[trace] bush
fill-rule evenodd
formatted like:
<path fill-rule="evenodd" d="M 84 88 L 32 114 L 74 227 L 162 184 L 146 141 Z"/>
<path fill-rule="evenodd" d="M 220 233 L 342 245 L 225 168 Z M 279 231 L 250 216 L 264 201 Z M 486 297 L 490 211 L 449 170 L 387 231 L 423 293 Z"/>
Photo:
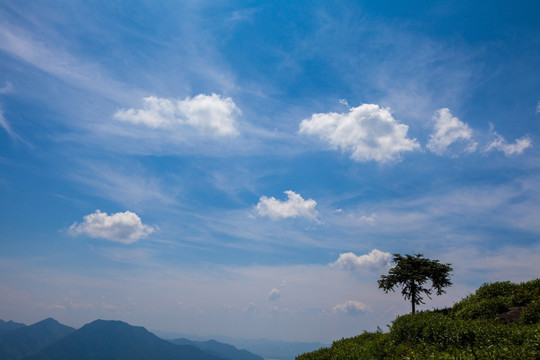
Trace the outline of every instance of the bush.
<path fill-rule="evenodd" d="M 465 302 L 458 307 L 456 307 L 455 315 L 457 318 L 469 320 L 480 319 L 495 319 L 497 315 L 509 311 L 508 298 L 498 297 L 495 298 L 486 298 L 478 300 L 475 298 L 469 300 Z"/>
<path fill-rule="evenodd" d="M 540 279 L 536 279 L 531 281 L 520 284 L 510 299 L 511 306 L 526 306 L 533 301 L 540 299 Z"/>
<path fill-rule="evenodd" d="M 502 281 L 504 282 L 485 283 L 476 291 L 475 295 L 480 299 L 491 299 L 499 297 L 508 297 L 512 295 L 516 290 L 520 286 L 516 284 L 509 281 Z"/>
<path fill-rule="evenodd" d="M 331 359 L 331 355 L 332 353 L 331 348 L 321 348 L 321 349 L 308 353 L 303 354 L 296 357 L 296 360 L 329 360 Z"/>
<path fill-rule="evenodd" d="M 537 298 L 537 300 L 533 301 L 526 306 L 523 310 L 520 317 L 520 321 L 524 324 L 538 324 L 540 321 L 540 302 Z"/>

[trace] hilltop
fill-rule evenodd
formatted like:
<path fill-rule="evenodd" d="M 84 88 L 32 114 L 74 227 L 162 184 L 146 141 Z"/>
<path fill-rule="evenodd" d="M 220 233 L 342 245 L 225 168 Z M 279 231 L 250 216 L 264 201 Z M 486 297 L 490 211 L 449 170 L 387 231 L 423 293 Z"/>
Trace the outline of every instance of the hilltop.
<path fill-rule="evenodd" d="M 540 358 L 540 279 L 517 284 L 508 281 L 483 284 L 475 293 L 467 296 L 449 308 L 399 316 L 391 324 L 388 331 L 365 332 L 355 337 L 335 341 L 332 346 L 298 356 L 296 360 L 389 359 L 500 359 L 531 360 Z"/>

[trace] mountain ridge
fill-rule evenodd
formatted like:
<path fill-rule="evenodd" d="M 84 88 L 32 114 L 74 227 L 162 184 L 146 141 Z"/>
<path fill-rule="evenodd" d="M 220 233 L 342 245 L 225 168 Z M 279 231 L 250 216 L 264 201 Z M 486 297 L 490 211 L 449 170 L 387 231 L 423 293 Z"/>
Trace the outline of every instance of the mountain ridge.
<path fill-rule="evenodd" d="M 26 360 L 109 360 L 113 359 L 120 360 L 151 360 L 155 359 L 166 360 L 224 360 L 223 358 L 208 354 L 193 346 L 187 345 L 175 345 L 154 335 L 143 327 L 131 325 L 121 321 L 99 319 L 85 325 L 38 352 L 23 359 Z"/>
<path fill-rule="evenodd" d="M 52 318 L 48 318 L 31 325 L 16 328 L 10 331 L 5 332 L 0 335 L 0 359 L 7 360 L 16 360 L 21 359 L 44 348 L 59 339 L 76 330 L 73 328 L 62 324 Z"/>
<path fill-rule="evenodd" d="M 178 345 L 191 345 L 196 347 L 210 354 L 223 357 L 229 360 L 265 360 L 260 356 L 252 353 L 247 350 L 243 349 L 238 349 L 234 346 L 229 344 L 219 342 L 215 340 L 199 341 L 194 341 L 184 338 L 169 340 L 171 342 Z"/>

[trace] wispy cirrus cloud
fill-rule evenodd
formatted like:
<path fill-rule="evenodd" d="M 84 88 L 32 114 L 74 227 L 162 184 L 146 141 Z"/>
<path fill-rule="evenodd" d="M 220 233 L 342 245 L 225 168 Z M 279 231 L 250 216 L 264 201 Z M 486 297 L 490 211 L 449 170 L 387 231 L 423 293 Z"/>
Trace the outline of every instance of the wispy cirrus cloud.
<path fill-rule="evenodd" d="M 31 148 L 33 148 L 32 144 L 31 144 L 26 141 L 13 130 L 10 123 L 6 118 L 4 115 L 4 112 L 2 108 L 2 104 L 0 104 L 0 128 L 2 128 L 9 136 L 12 140 L 16 140 L 21 142 L 25 144 Z"/>
<path fill-rule="evenodd" d="M 169 131 L 180 132 L 184 131 L 188 128 L 195 129 L 201 133 L 207 135 L 219 137 L 233 137 L 239 134 L 235 117 L 242 112 L 230 97 L 224 98 L 216 94 L 206 95 L 202 93 L 192 98 L 188 97 L 183 100 L 159 98 L 152 96 L 143 99 L 143 107 L 139 109 L 121 109 L 114 114 L 114 118 L 118 120 L 135 124 L 139 124 L 154 129 L 164 129 Z"/>
<path fill-rule="evenodd" d="M 357 107 L 352 107 L 348 113 L 323 113 L 313 114 L 310 119 L 304 119 L 301 123 L 299 129 L 300 134 L 316 136 L 321 140 L 329 144 L 332 149 L 339 149 L 344 152 L 350 153 L 352 159 L 359 162 L 376 161 L 381 162 L 396 161 L 400 159 L 400 153 L 417 150 L 421 147 L 416 140 L 407 138 L 408 126 L 397 122 L 388 109 L 382 108 L 375 104 L 364 104 Z"/>
<path fill-rule="evenodd" d="M 4 87 L 0 88 L 0 94 L 8 94 L 13 92 L 14 90 L 14 88 L 11 82 L 6 82 Z"/>
<path fill-rule="evenodd" d="M 80 161 L 74 165 L 75 169 L 70 169 L 70 179 L 75 181 L 84 186 L 84 190 L 106 199 L 111 200 L 128 208 L 138 208 L 142 204 L 157 203 L 160 207 L 172 205 L 177 201 L 175 199 L 178 192 L 177 188 L 165 187 L 162 181 L 141 168 L 137 165 L 130 164 L 126 161 L 120 166 L 115 167 L 110 164 L 103 162 L 97 162 L 87 159 Z"/>
<path fill-rule="evenodd" d="M 10 124 L 7 120 L 4 115 L 3 109 L 0 106 L 0 127 L 4 129 L 4 130 L 9 136 L 13 138 L 18 136 L 12 131 Z"/>
<path fill-rule="evenodd" d="M 130 244 L 148 236 L 156 230 L 157 228 L 143 224 L 141 220 L 137 214 L 130 211 L 116 213 L 109 215 L 105 212 L 98 211 L 97 209 L 94 213 L 83 216 L 83 222 L 79 223 L 75 222 L 69 228 L 69 232 L 73 235 L 85 235 L 94 238 L 100 238 L 115 242 L 126 244 Z"/>
<path fill-rule="evenodd" d="M 255 208 L 256 213 L 260 216 L 264 217 L 265 216 L 270 218 L 273 220 L 289 218 L 302 217 L 317 221 L 318 212 L 315 208 L 317 204 L 315 200 L 312 199 L 304 200 L 302 196 L 290 190 L 284 192 L 289 198 L 285 201 L 281 201 L 273 197 L 262 196 Z"/>
<path fill-rule="evenodd" d="M 0 29 L 0 49 L 13 56 L 53 76 L 77 87 L 103 95 L 110 99 L 115 99 L 119 101 L 125 101 L 132 92 L 123 84 L 106 75 L 103 69 L 97 64 L 86 62 L 61 47 L 51 39 L 38 39 L 36 34 L 32 34 L 4 20 Z"/>
<path fill-rule="evenodd" d="M 433 117 L 434 127 L 434 132 L 430 137 L 427 147 L 428 149 L 438 155 L 442 155 L 448 152 L 450 147 L 457 142 L 464 144 L 464 149 L 461 151 L 470 152 L 474 152 L 477 147 L 477 143 L 472 138 L 472 129 L 465 123 L 456 117 L 453 116 L 448 108 L 443 108 L 436 111 Z"/>

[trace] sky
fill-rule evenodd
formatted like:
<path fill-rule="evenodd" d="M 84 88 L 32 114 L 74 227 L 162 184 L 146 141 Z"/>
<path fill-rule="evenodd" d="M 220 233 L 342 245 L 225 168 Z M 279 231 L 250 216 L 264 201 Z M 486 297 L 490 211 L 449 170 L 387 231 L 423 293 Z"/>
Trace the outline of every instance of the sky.
<path fill-rule="evenodd" d="M 49 317 L 76 328 L 97 318 L 121 320 L 150 329 L 187 334 L 327 342 L 385 326 L 411 308 L 398 292 L 387 294 L 377 288 L 377 281 L 392 265 L 392 254 L 419 254 L 453 265 L 452 284 L 445 295 L 428 300 L 419 309 L 449 306 L 484 283 L 503 280 L 524 281 L 540 277 L 540 4 L 533 1 L 270 1 L 5 1 L 0 2 L 0 318 L 30 324 Z"/>

